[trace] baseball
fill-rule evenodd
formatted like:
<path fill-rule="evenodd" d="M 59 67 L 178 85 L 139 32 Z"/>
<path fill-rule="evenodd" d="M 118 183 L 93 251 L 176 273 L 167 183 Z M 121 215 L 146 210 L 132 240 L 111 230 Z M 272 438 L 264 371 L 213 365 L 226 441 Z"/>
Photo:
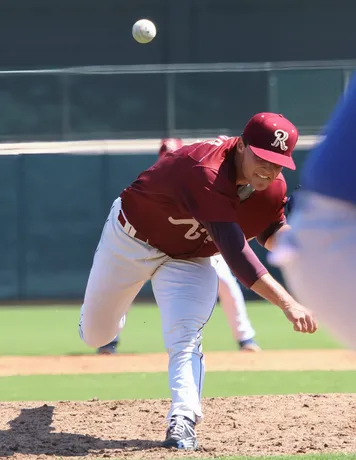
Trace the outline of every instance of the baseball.
<path fill-rule="evenodd" d="M 133 25 L 132 32 L 133 37 L 138 43 L 145 44 L 150 42 L 155 38 L 156 34 L 156 28 L 154 24 L 154 23 L 147 19 L 143 19 L 139 20 Z"/>

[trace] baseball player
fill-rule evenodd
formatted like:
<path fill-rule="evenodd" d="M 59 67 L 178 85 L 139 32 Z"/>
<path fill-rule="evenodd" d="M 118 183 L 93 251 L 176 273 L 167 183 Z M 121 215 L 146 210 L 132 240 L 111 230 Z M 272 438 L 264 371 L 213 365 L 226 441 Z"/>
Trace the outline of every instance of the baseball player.
<path fill-rule="evenodd" d="M 355 127 L 356 123 L 356 73 L 350 82 L 348 89 L 341 98 L 327 126 L 324 139 L 313 150 L 306 160 L 301 177 L 302 188 L 296 195 L 294 208 L 291 215 L 292 230 L 279 239 L 276 252 L 270 262 L 279 266 L 288 284 L 301 301 L 312 308 L 328 329 L 344 344 L 356 348 L 355 325 L 356 321 L 354 293 L 354 281 L 356 270 L 356 189 L 354 179 L 356 160 Z"/>
<path fill-rule="evenodd" d="M 298 138 L 298 131 L 292 123 L 281 115 L 270 113 L 258 113 L 248 122 L 241 136 L 186 145 L 173 153 L 168 153 L 140 175 L 113 203 L 95 254 L 87 285 L 79 323 L 80 336 L 90 346 L 97 348 L 110 342 L 117 335 L 117 326 L 145 282 L 150 279 L 157 304 L 160 310 L 164 343 L 169 357 L 168 374 L 172 401 L 168 416 L 168 426 L 162 446 L 194 450 L 197 446 L 195 426 L 203 417 L 201 399 L 204 374 L 204 361 L 201 344 L 202 331 L 213 311 L 218 293 L 218 277 L 211 263 L 211 256 L 220 253 L 237 279 L 265 299 L 279 307 L 298 332 L 315 333 L 317 325 L 312 313 L 302 306 L 271 276 L 246 241 L 256 237 L 265 248 L 272 249 L 276 235 L 286 227 L 284 212 L 286 184 L 281 172 L 283 167 L 295 169 L 292 153 Z"/>
<path fill-rule="evenodd" d="M 260 346 L 254 341 L 255 333 L 247 313 L 246 305 L 242 291 L 239 284 L 226 263 L 220 254 L 212 257 L 212 264 L 216 270 L 219 279 L 218 294 L 222 307 L 232 331 L 233 338 L 237 343 L 241 351 L 254 352 L 260 351 Z M 161 145 L 158 155 L 159 159 L 167 153 L 172 153 L 182 147 L 183 143 L 181 139 L 170 138 L 168 139 L 163 139 Z M 115 354 L 120 340 L 120 334 L 125 324 L 125 318 L 123 318 L 119 327 L 119 332 L 115 339 L 97 350 L 98 354 Z M 227 136 L 219 136 L 219 139 L 228 140 Z"/>

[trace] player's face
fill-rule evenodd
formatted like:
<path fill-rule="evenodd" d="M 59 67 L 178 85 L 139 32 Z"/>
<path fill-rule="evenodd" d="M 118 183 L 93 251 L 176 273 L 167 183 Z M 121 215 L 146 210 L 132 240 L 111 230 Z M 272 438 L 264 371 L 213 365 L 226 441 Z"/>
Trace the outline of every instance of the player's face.
<path fill-rule="evenodd" d="M 248 146 L 244 147 L 241 166 L 243 175 L 247 182 L 256 190 L 264 190 L 275 180 L 277 176 L 281 171 L 282 167 L 264 160 L 256 156 Z"/>

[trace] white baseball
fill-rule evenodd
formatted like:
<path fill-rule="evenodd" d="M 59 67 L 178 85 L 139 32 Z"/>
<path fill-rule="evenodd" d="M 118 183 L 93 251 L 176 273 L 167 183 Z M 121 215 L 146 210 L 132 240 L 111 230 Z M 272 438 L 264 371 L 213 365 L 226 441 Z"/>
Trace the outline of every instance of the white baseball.
<path fill-rule="evenodd" d="M 138 43 L 145 44 L 150 42 L 155 38 L 156 34 L 156 28 L 154 24 L 154 23 L 149 20 L 145 19 L 141 19 L 136 22 L 133 26 L 132 30 L 132 34 L 134 38 Z"/>

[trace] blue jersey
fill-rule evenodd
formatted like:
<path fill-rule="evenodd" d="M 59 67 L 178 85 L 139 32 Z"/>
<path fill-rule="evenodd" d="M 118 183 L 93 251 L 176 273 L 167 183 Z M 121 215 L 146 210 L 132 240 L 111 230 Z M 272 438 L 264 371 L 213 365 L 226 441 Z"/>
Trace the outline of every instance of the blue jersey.
<path fill-rule="evenodd" d="M 347 92 L 340 100 L 329 122 L 325 132 L 326 136 L 324 140 L 311 152 L 306 161 L 302 171 L 301 183 L 303 188 L 328 196 L 351 202 L 356 205 L 356 182 L 355 178 L 356 170 L 356 73 L 350 82 Z"/>

